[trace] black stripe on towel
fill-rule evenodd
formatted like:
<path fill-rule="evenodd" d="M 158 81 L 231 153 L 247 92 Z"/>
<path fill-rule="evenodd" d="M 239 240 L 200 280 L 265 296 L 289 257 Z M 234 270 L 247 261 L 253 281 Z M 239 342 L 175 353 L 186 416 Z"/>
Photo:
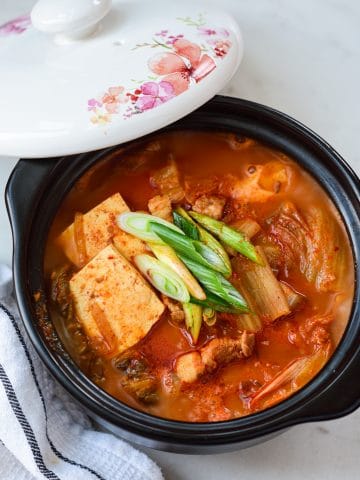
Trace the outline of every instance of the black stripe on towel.
<path fill-rule="evenodd" d="M 83 469 L 91 473 L 95 476 L 100 480 L 106 480 L 104 477 L 91 468 L 66 457 L 60 452 L 57 449 L 50 438 L 48 434 L 47 425 L 48 420 L 46 406 L 40 386 L 38 382 L 33 363 L 29 352 L 26 344 L 18 326 L 15 318 L 11 312 L 0 302 L 0 309 L 9 317 L 18 338 L 23 348 L 29 364 L 32 375 L 40 397 L 44 409 L 46 425 L 46 436 L 49 442 L 51 448 L 54 453 L 62 460 L 72 465 Z"/>
<path fill-rule="evenodd" d="M 10 405 L 24 433 L 32 453 L 35 462 L 41 473 L 49 480 L 60 480 L 57 475 L 46 467 L 38 444 L 34 433 L 28 421 L 23 412 L 11 383 L 2 365 L 0 363 L 0 379 L 3 385 Z"/>

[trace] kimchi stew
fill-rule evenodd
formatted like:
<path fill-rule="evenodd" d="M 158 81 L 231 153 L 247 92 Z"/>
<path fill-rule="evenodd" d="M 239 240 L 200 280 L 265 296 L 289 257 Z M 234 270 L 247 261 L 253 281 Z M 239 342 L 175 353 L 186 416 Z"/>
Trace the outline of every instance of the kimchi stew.
<path fill-rule="evenodd" d="M 342 220 L 328 196 L 312 176 L 285 154 L 256 141 L 229 133 L 199 132 L 171 132 L 117 150 L 91 168 L 68 193 L 53 222 L 46 247 L 45 270 L 52 321 L 68 352 L 84 373 L 103 390 L 132 407 L 163 418 L 192 422 L 223 421 L 251 414 L 274 405 L 293 394 L 312 379 L 323 367 L 339 343 L 350 314 L 354 285 L 354 271 L 351 249 Z"/>

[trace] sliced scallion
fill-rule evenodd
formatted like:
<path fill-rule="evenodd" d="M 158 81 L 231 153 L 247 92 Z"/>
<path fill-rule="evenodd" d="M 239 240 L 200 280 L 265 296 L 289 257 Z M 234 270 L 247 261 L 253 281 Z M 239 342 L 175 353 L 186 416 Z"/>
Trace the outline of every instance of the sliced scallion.
<path fill-rule="evenodd" d="M 182 303 L 189 302 L 190 296 L 185 284 L 178 274 L 166 265 L 157 259 L 147 254 L 141 254 L 134 257 L 134 261 L 137 267 L 140 271 L 154 287 L 162 293 Z"/>
<path fill-rule="evenodd" d="M 220 312 L 238 314 L 243 313 L 243 310 L 236 309 L 228 303 L 216 295 L 212 294 L 212 293 L 205 289 L 206 296 L 206 300 L 201 300 L 191 297 L 191 302 L 198 304 L 206 308 L 207 307 L 214 309 L 216 311 Z"/>
<path fill-rule="evenodd" d="M 198 239 L 209 248 L 214 251 L 218 258 L 222 260 L 223 265 L 222 272 L 225 277 L 229 277 L 232 272 L 231 263 L 228 255 L 221 243 L 211 234 L 207 230 L 196 224 L 196 223 L 183 208 L 179 207 L 173 212 L 173 216 L 175 225 L 182 229 L 187 235 L 196 240 Z M 195 232 L 194 236 L 191 236 L 192 232 Z"/>
<path fill-rule="evenodd" d="M 179 228 L 190 238 L 194 240 L 200 240 L 200 235 L 197 227 L 194 221 L 187 215 L 185 210 L 179 207 L 175 210 L 172 213 L 175 225 Z"/>
<path fill-rule="evenodd" d="M 204 291 L 198 282 L 190 272 L 183 262 L 179 258 L 171 247 L 167 245 L 162 245 L 150 243 L 149 245 L 151 249 L 157 258 L 178 274 L 185 284 L 190 294 L 197 299 L 202 300 L 206 298 L 205 292 Z"/>
<path fill-rule="evenodd" d="M 202 321 L 202 307 L 196 304 L 190 303 L 184 303 L 183 308 L 185 316 L 185 323 L 187 328 L 190 332 L 194 343 L 197 343 L 201 327 Z"/>
<path fill-rule="evenodd" d="M 217 317 L 216 311 L 212 308 L 208 307 L 204 307 L 203 310 L 202 314 L 203 316 L 203 320 L 208 326 L 212 326 L 216 323 Z"/>
<path fill-rule="evenodd" d="M 199 264 L 225 274 L 229 271 L 224 266 L 222 259 L 211 249 L 203 243 L 196 240 L 193 240 L 183 234 L 168 228 L 166 225 L 150 222 L 150 229 L 165 243 L 173 248 L 177 254 L 186 256 Z"/>
<path fill-rule="evenodd" d="M 240 311 L 245 312 L 249 311 L 248 305 L 242 296 L 229 281 L 225 279 L 222 275 L 215 271 L 198 264 L 191 259 L 179 254 L 180 257 L 185 264 L 193 274 L 206 289 Z"/>
<path fill-rule="evenodd" d="M 162 241 L 154 232 L 150 227 L 151 224 L 157 224 L 165 226 L 180 235 L 185 236 L 181 230 L 173 224 L 163 219 L 152 215 L 139 212 L 124 212 L 117 217 L 117 223 L 120 229 L 135 236 L 136 237 L 149 242 L 163 243 Z"/>
<path fill-rule="evenodd" d="M 232 228 L 220 221 L 216 220 L 211 217 L 191 211 L 189 212 L 190 216 L 211 233 L 219 238 L 223 243 L 228 245 L 236 251 L 240 253 L 254 262 L 262 265 L 262 261 L 255 248 L 243 233 Z"/>

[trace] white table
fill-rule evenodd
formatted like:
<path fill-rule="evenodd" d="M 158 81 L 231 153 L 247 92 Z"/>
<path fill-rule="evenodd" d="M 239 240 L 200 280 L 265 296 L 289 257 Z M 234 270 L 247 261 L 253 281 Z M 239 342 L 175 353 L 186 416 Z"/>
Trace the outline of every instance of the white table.
<path fill-rule="evenodd" d="M 249 99 L 272 106 L 293 116 L 313 129 L 331 143 L 360 174 L 359 138 L 360 130 L 360 4 L 357 0 L 222 0 L 221 4 L 235 15 L 243 31 L 245 43 L 245 56 L 239 72 L 229 86 L 222 93 Z M 340 420 L 295 427 L 272 441 L 247 450 L 229 454 L 205 456 L 177 455 L 146 450 L 149 455 L 158 462 L 168 480 L 224 480 L 231 479 L 254 480 L 323 480 L 354 480 L 360 478 L 360 411 Z M 11 235 L 3 202 L 0 206 L 0 261 L 11 263 Z M 30 9 L 34 0 L 0 0 L 0 23 Z M 3 190 L 10 171 L 16 163 L 16 159 L 0 158 L 0 189 Z M 208 4 L 219 4 L 219 0 L 207 0 Z"/>

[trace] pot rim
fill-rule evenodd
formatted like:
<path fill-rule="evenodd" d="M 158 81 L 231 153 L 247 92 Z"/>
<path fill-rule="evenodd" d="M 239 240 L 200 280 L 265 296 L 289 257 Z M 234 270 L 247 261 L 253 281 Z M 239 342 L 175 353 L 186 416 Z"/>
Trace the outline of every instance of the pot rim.
<path fill-rule="evenodd" d="M 20 236 L 17 230 L 18 223 L 12 203 L 12 174 L 7 187 L 7 204 L 13 231 L 14 247 L 13 265 L 15 290 L 21 316 L 27 332 L 37 352 L 47 367 L 60 383 L 81 403 L 94 414 L 127 431 L 131 439 L 137 441 L 139 437 L 171 444 L 175 448 L 180 445 L 214 445 L 238 442 L 269 434 L 292 425 L 320 419 L 334 418 L 349 413 L 360 405 L 360 399 L 340 411 L 312 412 L 312 404 L 331 390 L 360 357 L 360 341 L 356 349 L 353 344 L 355 336 L 360 339 L 360 300 L 359 284 L 360 270 L 358 261 L 360 257 L 360 246 L 356 240 L 356 231 L 360 224 L 359 181 L 351 168 L 333 148 L 316 134 L 296 120 L 271 108 L 249 101 L 224 97 L 216 97 L 212 101 L 178 122 L 160 131 L 183 129 L 182 125 L 187 118 L 193 118 L 194 123 L 202 115 L 218 108 L 225 110 L 225 116 L 234 114 L 235 108 L 240 108 L 244 116 L 252 114 L 265 120 L 274 122 L 276 128 L 284 127 L 290 131 L 294 137 L 299 137 L 323 153 L 329 163 L 314 165 L 314 171 L 310 172 L 325 189 L 340 213 L 347 231 L 354 259 L 355 283 L 353 305 L 348 323 L 341 340 L 334 353 L 325 366 L 311 381 L 289 398 L 270 408 L 248 416 L 219 422 L 206 422 L 196 423 L 165 419 L 136 410 L 111 396 L 89 380 L 72 361 L 61 357 L 48 346 L 39 332 L 33 317 L 33 307 L 28 285 L 29 241 L 37 209 L 32 206 L 32 219 L 26 230 Z M 87 169 L 119 146 L 72 157 L 82 163 L 80 170 L 77 164 L 76 176 L 74 165 L 68 166 L 64 175 L 72 171 L 71 186 Z M 315 173 L 316 168 L 330 172 L 330 167 L 334 168 L 353 195 L 351 201 L 343 185 L 340 192 L 331 191 Z M 53 180 L 54 191 L 60 180 L 59 173 L 64 167 L 64 158 L 56 160 L 45 185 L 39 185 L 36 194 L 36 205 L 40 206 L 42 197 L 46 196 L 49 180 Z M 336 203 L 339 198 L 350 201 L 349 205 Z M 349 353 L 349 342 L 353 347 Z M 226 124 L 224 129 L 231 130 Z M 64 197 L 67 192 L 62 192 Z"/>

